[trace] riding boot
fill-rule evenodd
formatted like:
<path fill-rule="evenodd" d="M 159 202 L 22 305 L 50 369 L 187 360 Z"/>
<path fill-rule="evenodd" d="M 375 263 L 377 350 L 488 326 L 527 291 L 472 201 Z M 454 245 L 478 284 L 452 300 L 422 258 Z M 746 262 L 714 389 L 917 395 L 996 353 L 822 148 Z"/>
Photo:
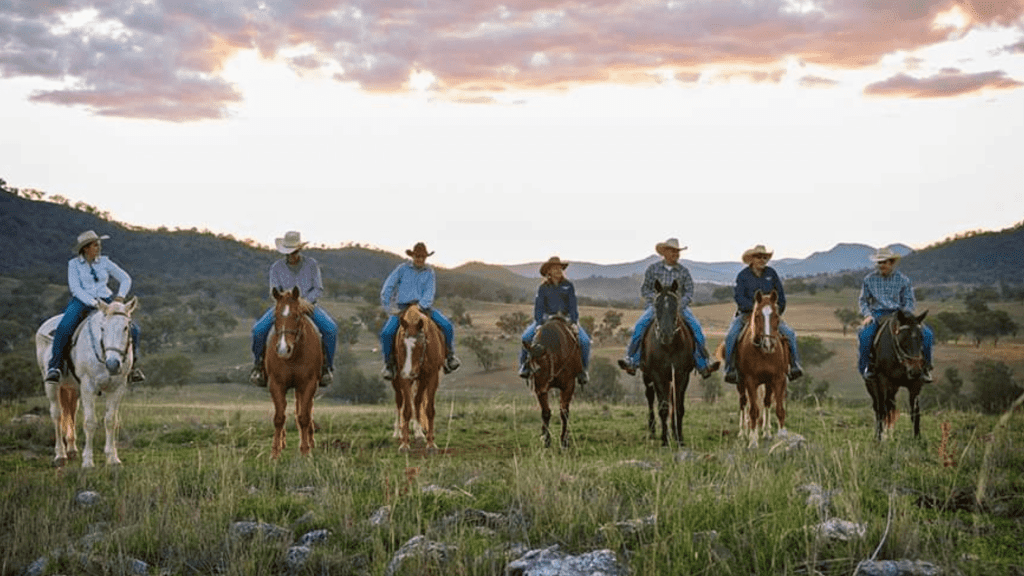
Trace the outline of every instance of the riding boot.
<path fill-rule="evenodd" d="M 139 383 L 144 382 L 146 378 L 139 365 L 138 358 L 133 359 L 133 366 L 128 376 L 128 382 L 131 384 L 135 384 Z"/>
<path fill-rule="evenodd" d="M 635 375 L 637 367 L 629 356 L 623 358 L 618 360 L 618 366 L 630 375 Z"/>
<path fill-rule="evenodd" d="M 708 364 L 706 364 L 705 368 L 700 370 L 699 373 L 701 374 L 702 378 L 706 379 L 711 376 L 711 374 L 718 370 L 720 366 L 720 362 L 716 360 Z M 707 362 L 707 360 L 710 356 L 706 348 L 702 348 L 701 351 L 704 360 Z"/>
<path fill-rule="evenodd" d="M 725 373 L 724 378 L 725 382 L 733 384 L 738 384 L 738 373 L 735 367 L 727 364 L 725 369 Z"/>
<path fill-rule="evenodd" d="M 924 383 L 932 383 L 934 380 L 933 376 L 931 372 L 931 366 L 927 366 L 924 370 L 920 379 Z"/>
<path fill-rule="evenodd" d="M 589 384 L 589 377 L 588 373 L 585 369 L 577 375 L 577 381 L 580 386 L 584 386 Z"/>
<path fill-rule="evenodd" d="M 443 369 L 445 374 L 453 372 L 459 368 L 462 362 L 454 355 L 454 353 L 449 351 L 448 355 L 447 355 Z"/>
<path fill-rule="evenodd" d="M 47 371 L 45 378 L 45 382 L 54 384 L 59 383 L 62 377 L 61 370 L 52 368 Z"/>
<path fill-rule="evenodd" d="M 266 375 L 264 371 L 263 358 L 257 359 L 250 373 L 249 378 L 250 383 L 259 387 L 267 387 L 267 382 Z"/>
<path fill-rule="evenodd" d="M 326 387 L 330 385 L 333 381 L 333 372 L 331 368 L 325 363 L 322 367 L 322 372 L 319 384 L 320 387 Z"/>
<path fill-rule="evenodd" d="M 528 363 L 522 363 L 519 372 L 519 377 L 527 379 L 532 375 L 532 371 Z"/>
<path fill-rule="evenodd" d="M 795 362 L 791 365 L 788 377 L 789 381 L 793 381 L 799 378 L 803 375 L 803 370 L 799 363 Z"/>
<path fill-rule="evenodd" d="M 873 365 L 869 363 L 865 369 L 862 375 L 864 380 L 867 382 L 873 381 L 875 377 L 874 369 Z"/>
<path fill-rule="evenodd" d="M 385 380 L 390 381 L 394 379 L 395 375 L 395 370 L 391 363 L 385 363 L 385 364 L 380 373 L 381 377 Z"/>

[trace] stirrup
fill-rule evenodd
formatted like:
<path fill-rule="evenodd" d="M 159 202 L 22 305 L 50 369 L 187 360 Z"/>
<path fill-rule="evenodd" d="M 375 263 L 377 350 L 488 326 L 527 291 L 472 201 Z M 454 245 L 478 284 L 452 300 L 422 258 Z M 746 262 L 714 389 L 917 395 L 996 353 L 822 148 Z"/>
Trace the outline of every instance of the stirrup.
<path fill-rule="evenodd" d="M 330 385 L 333 381 L 333 371 L 329 368 L 325 367 L 322 373 L 321 378 L 319 382 L 319 387 L 326 387 Z"/>
<path fill-rule="evenodd" d="M 395 374 L 393 368 L 389 365 L 385 365 L 382 369 L 380 373 L 381 377 L 386 380 L 390 381 L 394 379 Z"/>
<path fill-rule="evenodd" d="M 266 377 L 262 369 L 258 366 L 254 366 L 251 371 L 249 377 L 250 383 L 256 386 L 261 387 L 267 387 Z"/>
<path fill-rule="evenodd" d="M 133 367 L 128 376 L 128 382 L 134 384 L 143 382 L 147 379 L 141 369 L 137 367 Z"/>
<path fill-rule="evenodd" d="M 58 369 L 49 369 L 46 374 L 44 381 L 52 383 L 59 383 L 62 377 L 62 372 Z"/>

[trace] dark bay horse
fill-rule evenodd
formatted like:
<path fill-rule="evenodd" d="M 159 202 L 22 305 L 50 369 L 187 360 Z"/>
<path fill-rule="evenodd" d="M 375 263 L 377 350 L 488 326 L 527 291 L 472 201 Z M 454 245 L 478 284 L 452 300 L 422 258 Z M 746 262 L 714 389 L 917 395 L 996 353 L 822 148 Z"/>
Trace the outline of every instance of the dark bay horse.
<path fill-rule="evenodd" d="M 275 409 L 273 421 L 275 429 L 271 455 L 276 460 L 285 446 L 286 392 L 290 389 L 294 389 L 296 405 L 296 419 L 300 434 L 300 453 L 307 456 L 315 445 L 312 411 L 314 395 L 318 388 L 324 356 L 319 334 L 311 318 L 313 305 L 300 297 L 300 290 L 296 287 L 289 291 L 271 290 L 275 300 L 274 327 L 269 336 L 264 360 L 269 390 Z"/>
<path fill-rule="evenodd" d="M 780 315 L 778 305 L 778 293 L 774 290 L 766 296 L 759 289 L 755 294 L 754 304 L 748 325 L 737 340 L 735 355 L 739 381 L 737 388 L 740 406 L 740 433 L 749 437 L 749 447 L 757 447 L 759 436 L 770 436 L 770 409 L 773 402 L 780 429 L 784 429 L 786 416 L 785 403 L 790 352 L 787 342 L 779 332 Z M 759 395 L 759 389 L 764 384 L 764 396 Z"/>
<path fill-rule="evenodd" d="M 542 436 L 546 447 L 550 447 L 551 439 L 549 428 L 551 413 L 548 396 L 550 390 L 554 388 L 560 391 L 559 396 L 561 427 L 560 443 L 562 448 L 568 448 L 568 430 L 569 408 L 575 389 L 577 377 L 583 370 L 579 340 L 572 330 L 568 321 L 560 316 L 553 316 L 540 326 L 528 351 L 528 360 L 532 369 L 531 383 L 540 405 L 542 418 Z"/>
<path fill-rule="evenodd" d="M 105 398 L 105 442 L 104 451 L 108 465 L 120 465 L 116 442 L 119 426 L 119 406 L 128 389 L 127 376 L 132 367 L 133 353 L 130 333 L 131 317 L 137 306 L 137 299 L 133 298 L 127 302 L 114 301 L 109 304 L 102 300 L 80 325 L 73 336 L 67 358 L 70 368 L 64 371 L 59 383 L 43 382 L 50 405 L 50 415 L 55 427 L 55 465 L 61 467 L 77 455 L 76 421 L 79 399 L 82 405 L 84 420 L 85 443 L 82 455 L 82 468 L 94 467 L 93 440 L 98 423 L 97 400 L 102 394 Z M 35 334 L 37 361 L 44 377 L 52 351 L 53 333 L 64 315 L 57 315 L 44 322 Z"/>
<path fill-rule="evenodd" d="M 651 437 L 655 438 L 654 401 L 658 399 L 658 412 L 661 423 L 661 436 L 662 446 L 668 446 L 668 421 L 671 416 L 673 436 L 678 445 L 683 445 L 682 423 L 685 410 L 685 393 L 689 383 L 689 377 L 695 366 L 694 355 L 694 338 L 679 311 L 679 284 L 676 280 L 667 288 L 656 280 L 655 287 L 657 293 L 654 303 L 654 319 L 643 339 L 642 371 L 649 411 L 648 426 Z"/>
<path fill-rule="evenodd" d="M 396 425 L 400 440 L 399 451 L 407 453 L 410 449 L 410 423 L 414 416 L 426 438 L 426 450 L 430 453 L 436 452 L 434 421 L 435 415 L 435 396 L 439 386 L 440 374 L 446 353 L 444 338 L 440 329 L 427 314 L 420 311 L 418 305 L 410 305 L 400 315 L 400 324 L 394 340 L 394 356 L 398 371 L 392 381 L 395 394 L 397 416 Z"/>
<path fill-rule="evenodd" d="M 876 419 L 876 440 L 882 440 L 883 427 L 891 433 L 898 415 L 895 399 L 900 386 L 907 388 L 915 438 L 920 436 L 920 410 L 918 396 L 921 390 L 925 364 L 923 356 L 923 333 L 921 325 L 927 315 L 927 311 L 916 317 L 902 311 L 882 317 L 873 343 L 874 369 L 875 377 L 865 382 L 871 398 Z"/>

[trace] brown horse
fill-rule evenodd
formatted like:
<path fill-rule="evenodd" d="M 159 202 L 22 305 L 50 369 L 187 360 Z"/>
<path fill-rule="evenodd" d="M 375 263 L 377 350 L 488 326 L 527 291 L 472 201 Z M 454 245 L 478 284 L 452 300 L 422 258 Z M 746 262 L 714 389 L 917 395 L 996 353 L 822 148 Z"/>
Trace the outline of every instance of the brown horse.
<path fill-rule="evenodd" d="M 541 408 L 542 422 L 542 435 L 545 447 L 550 447 L 551 437 L 549 428 L 551 413 L 548 396 L 550 390 L 554 388 L 560 391 L 559 398 L 561 426 L 560 444 L 562 448 L 568 448 L 568 432 L 569 406 L 575 390 L 577 377 L 583 370 L 579 339 L 573 332 L 568 321 L 564 317 L 556 315 L 547 320 L 538 328 L 532 344 L 528 349 L 528 358 L 531 368 L 531 383 Z"/>
<path fill-rule="evenodd" d="M 410 305 L 402 312 L 394 343 L 394 357 L 398 370 L 392 382 L 395 394 L 400 452 L 408 452 L 410 448 L 410 422 L 415 417 L 426 439 L 426 449 L 428 453 L 436 452 L 434 421 L 435 415 L 435 396 L 439 386 L 440 374 L 446 353 L 444 339 L 440 329 L 429 316 L 421 312 L 417 305 Z"/>
<path fill-rule="evenodd" d="M 774 290 L 766 297 L 759 289 L 755 294 L 754 305 L 748 325 L 738 338 L 735 351 L 739 382 L 737 386 L 740 402 L 741 434 L 749 435 L 749 445 L 756 448 L 759 435 L 767 437 L 770 432 L 770 419 L 769 410 L 774 400 L 780 430 L 785 428 L 785 402 L 789 362 L 789 346 L 779 332 L 780 316 L 778 306 L 778 293 Z M 761 407 L 762 402 L 758 392 L 762 383 L 765 387 L 763 398 L 763 415 Z"/>
<path fill-rule="evenodd" d="M 685 393 L 689 383 L 689 377 L 695 366 L 694 353 L 694 338 L 679 311 L 679 285 L 677 280 L 669 286 L 664 286 L 657 280 L 654 285 L 657 293 L 654 302 L 654 316 L 652 324 L 644 336 L 642 371 L 649 411 L 648 418 L 648 427 L 652 438 L 655 438 L 654 401 L 658 400 L 658 412 L 661 423 L 661 446 L 668 446 L 668 422 L 671 421 L 672 436 L 678 445 L 683 445 L 682 423 L 685 410 Z"/>
<path fill-rule="evenodd" d="M 296 419 L 300 434 L 300 452 L 307 456 L 315 445 L 312 411 L 314 395 L 318 388 L 324 357 L 320 337 L 311 317 L 313 305 L 300 297 L 300 290 L 296 287 L 289 291 L 280 291 L 274 287 L 272 293 L 276 302 L 275 309 L 274 328 L 269 337 L 264 361 L 268 384 L 275 410 L 273 421 L 275 429 L 272 445 L 272 458 L 277 459 L 286 445 L 284 428 L 287 404 L 286 392 L 290 389 L 295 389 Z"/>
<path fill-rule="evenodd" d="M 881 440 L 884 426 L 886 432 L 892 432 L 898 413 L 895 403 L 895 397 L 900 387 L 907 387 L 915 438 L 920 436 L 920 411 L 918 397 L 921 390 L 924 371 L 922 323 L 928 311 L 916 317 L 902 311 L 882 318 L 873 345 L 873 353 L 875 360 L 875 377 L 865 383 L 872 399 L 876 420 L 876 439 Z"/>

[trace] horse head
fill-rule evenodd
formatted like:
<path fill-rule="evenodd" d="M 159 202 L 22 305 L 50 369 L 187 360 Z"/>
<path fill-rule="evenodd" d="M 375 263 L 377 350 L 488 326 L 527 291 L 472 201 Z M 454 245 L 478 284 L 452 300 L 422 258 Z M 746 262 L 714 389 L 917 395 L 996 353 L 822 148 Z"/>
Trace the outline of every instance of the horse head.
<path fill-rule="evenodd" d="M 655 280 L 655 289 L 657 293 L 654 302 L 654 328 L 659 342 L 663 345 L 669 345 L 675 336 L 680 325 L 679 306 L 679 282 L 675 279 L 670 286 L 663 286 L 660 281 Z"/>
<path fill-rule="evenodd" d="M 778 292 L 773 289 L 771 293 L 766 296 L 758 289 L 755 294 L 754 305 L 751 315 L 751 331 L 754 343 L 759 348 L 765 353 L 774 353 L 776 345 L 780 345 L 779 328 L 780 317 L 778 307 Z"/>
<path fill-rule="evenodd" d="M 920 378 L 924 371 L 923 346 L 923 331 L 921 326 L 928 312 L 926 311 L 918 317 L 900 310 L 896 313 L 893 325 L 893 342 L 897 358 L 904 369 L 908 378 L 912 380 Z"/>
<path fill-rule="evenodd" d="M 113 376 L 119 373 L 124 365 L 131 363 L 130 349 L 132 342 L 130 334 L 131 324 L 131 316 L 137 305 L 137 298 L 133 297 L 128 303 L 116 300 L 109 304 L 102 300 L 98 300 L 97 307 L 102 314 L 99 326 L 99 340 L 103 362 L 109 374 Z"/>
<path fill-rule="evenodd" d="M 312 308 L 309 303 L 301 299 L 298 287 L 294 287 L 288 291 L 280 291 L 276 287 L 271 291 L 275 301 L 274 337 L 276 341 L 276 352 L 279 357 L 286 359 L 290 357 L 300 339 L 302 332 L 302 323 L 306 314 L 310 312 Z"/>
<path fill-rule="evenodd" d="M 426 359 L 427 351 L 427 333 L 426 329 L 427 317 L 421 313 L 416 305 L 410 305 L 400 318 L 400 328 L 399 337 L 404 354 L 399 357 L 402 361 L 401 376 L 406 379 L 413 380 L 418 377 L 420 368 Z"/>

